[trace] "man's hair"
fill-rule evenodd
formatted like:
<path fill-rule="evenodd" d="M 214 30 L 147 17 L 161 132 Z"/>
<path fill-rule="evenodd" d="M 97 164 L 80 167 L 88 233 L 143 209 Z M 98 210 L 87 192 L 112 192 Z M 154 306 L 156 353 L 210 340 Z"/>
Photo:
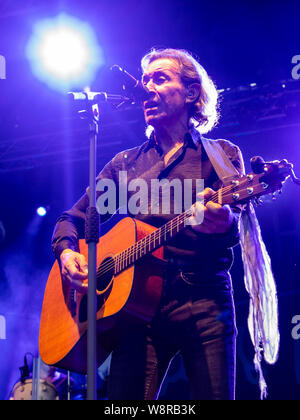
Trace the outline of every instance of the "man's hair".
<path fill-rule="evenodd" d="M 141 63 L 142 71 L 144 72 L 150 63 L 155 60 L 163 58 L 169 58 L 174 60 L 178 63 L 180 70 L 181 80 L 186 87 L 193 83 L 199 83 L 201 87 L 200 95 L 195 102 L 191 104 L 189 115 L 190 119 L 190 123 L 194 124 L 201 133 L 206 133 L 212 129 L 216 124 L 219 116 L 218 111 L 218 93 L 216 87 L 204 68 L 200 64 L 193 56 L 190 52 L 182 49 L 175 49 L 171 48 L 157 49 L 154 48 L 142 58 Z"/>

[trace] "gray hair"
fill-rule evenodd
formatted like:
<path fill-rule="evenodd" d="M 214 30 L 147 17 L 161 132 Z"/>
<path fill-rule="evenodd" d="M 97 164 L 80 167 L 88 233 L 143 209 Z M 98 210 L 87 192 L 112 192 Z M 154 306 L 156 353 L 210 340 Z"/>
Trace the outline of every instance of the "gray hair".
<path fill-rule="evenodd" d="M 179 64 L 181 79 L 184 85 L 187 86 L 193 83 L 199 83 L 201 86 L 200 96 L 191 105 L 189 115 L 189 122 L 197 127 L 198 131 L 202 133 L 207 133 L 217 124 L 219 116 L 218 111 L 218 93 L 216 87 L 204 68 L 200 64 L 188 51 L 181 49 L 166 48 L 162 49 L 156 49 L 154 48 L 142 58 L 141 65 L 143 72 L 152 61 L 162 58 L 169 58 L 174 60 Z M 149 126 L 146 131 L 146 135 L 153 131 L 153 127 Z"/>

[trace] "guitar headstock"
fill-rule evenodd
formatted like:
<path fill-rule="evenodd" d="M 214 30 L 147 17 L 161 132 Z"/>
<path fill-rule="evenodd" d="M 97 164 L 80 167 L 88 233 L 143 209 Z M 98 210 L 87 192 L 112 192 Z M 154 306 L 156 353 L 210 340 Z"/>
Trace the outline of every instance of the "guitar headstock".
<path fill-rule="evenodd" d="M 280 161 L 276 161 L 264 163 L 262 166 L 262 172 L 258 173 L 252 172 L 243 176 L 235 178 L 229 186 L 223 188 L 222 199 L 222 204 L 245 203 L 252 199 L 257 199 L 262 196 L 281 190 L 284 183 L 290 175 L 292 165 L 285 160 Z"/>

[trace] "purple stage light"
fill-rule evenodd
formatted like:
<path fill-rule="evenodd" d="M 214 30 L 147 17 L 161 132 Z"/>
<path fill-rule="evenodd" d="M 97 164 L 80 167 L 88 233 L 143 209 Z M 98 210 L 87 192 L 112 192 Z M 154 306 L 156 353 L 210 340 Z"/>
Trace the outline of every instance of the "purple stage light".
<path fill-rule="evenodd" d="M 67 91 L 75 87 L 81 87 L 89 84 L 94 80 L 96 72 L 104 63 L 103 54 L 102 50 L 98 44 L 95 34 L 88 24 L 76 18 L 67 15 L 63 13 L 52 19 L 46 19 L 41 21 L 34 26 L 33 33 L 27 44 L 26 50 L 26 54 L 31 64 L 34 74 L 53 89 L 63 91 Z"/>

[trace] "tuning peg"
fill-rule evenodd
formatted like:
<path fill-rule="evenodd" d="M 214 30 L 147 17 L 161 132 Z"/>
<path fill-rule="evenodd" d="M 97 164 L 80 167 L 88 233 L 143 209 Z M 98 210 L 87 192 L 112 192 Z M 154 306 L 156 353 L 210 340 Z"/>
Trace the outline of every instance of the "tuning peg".
<path fill-rule="evenodd" d="M 272 195 L 272 199 L 274 202 L 277 198 L 276 192 L 273 192 Z"/>

